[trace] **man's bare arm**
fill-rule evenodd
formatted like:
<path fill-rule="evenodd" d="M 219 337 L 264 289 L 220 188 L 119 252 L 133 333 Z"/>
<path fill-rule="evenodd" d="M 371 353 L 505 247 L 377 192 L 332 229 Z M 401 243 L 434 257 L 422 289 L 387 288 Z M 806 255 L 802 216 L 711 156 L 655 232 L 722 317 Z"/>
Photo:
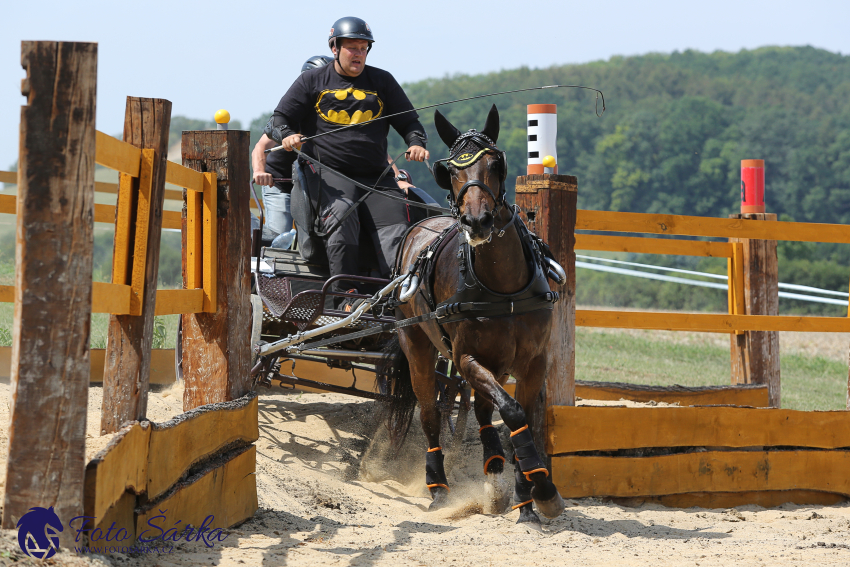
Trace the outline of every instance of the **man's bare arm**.
<path fill-rule="evenodd" d="M 273 176 L 265 171 L 266 161 L 266 157 L 265 150 L 270 149 L 278 144 L 264 133 L 255 146 L 252 152 L 253 182 L 258 185 L 269 186 L 274 185 Z"/>

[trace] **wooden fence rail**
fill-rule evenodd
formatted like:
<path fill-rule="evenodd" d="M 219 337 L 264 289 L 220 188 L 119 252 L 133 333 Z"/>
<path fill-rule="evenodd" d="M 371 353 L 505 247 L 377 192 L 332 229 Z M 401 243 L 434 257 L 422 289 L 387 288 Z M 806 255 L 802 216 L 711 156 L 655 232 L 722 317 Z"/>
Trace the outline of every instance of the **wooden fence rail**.
<path fill-rule="evenodd" d="M 96 163 L 120 172 L 127 178 L 118 184 L 95 183 L 95 191 L 118 194 L 119 205 L 94 204 L 94 222 L 114 224 L 116 228 L 114 248 L 121 251 L 114 257 L 113 283 L 94 282 L 92 312 L 120 315 L 140 315 L 142 303 L 138 299 L 143 292 L 143 275 L 145 268 L 145 259 L 140 249 L 131 249 L 131 237 L 135 231 L 144 234 L 147 230 L 144 219 L 133 222 L 133 215 L 138 215 L 140 203 L 133 201 L 131 179 L 139 178 L 143 159 L 151 160 L 153 154 L 97 131 L 96 136 Z M 212 274 L 215 267 L 203 264 L 205 246 L 208 250 L 215 250 L 217 236 L 214 228 L 217 192 L 210 189 L 216 185 L 215 173 L 203 173 L 172 162 L 167 162 L 165 181 L 186 189 L 188 205 L 187 222 L 189 234 L 189 282 L 186 290 L 158 290 L 155 315 L 181 314 L 205 311 L 214 313 L 216 302 Z M 160 210 L 162 228 L 182 229 L 181 212 Z M 17 197 L 13 195 L 0 195 L 0 213 L 17 214 Z M 14 286 L 0 286 L 0 302 L 14 302 Z M 115 277 L 115 273 L 126 274 L 131 256 L 137 262 L 132 269 L 136 276 L 132 283 L 126 283 L 126 276 Z M 0 182 L 18 184 L 18 172 L 0 172 Z M 164 197 L 183 200 L 181 191 L 166 190 Z"/>

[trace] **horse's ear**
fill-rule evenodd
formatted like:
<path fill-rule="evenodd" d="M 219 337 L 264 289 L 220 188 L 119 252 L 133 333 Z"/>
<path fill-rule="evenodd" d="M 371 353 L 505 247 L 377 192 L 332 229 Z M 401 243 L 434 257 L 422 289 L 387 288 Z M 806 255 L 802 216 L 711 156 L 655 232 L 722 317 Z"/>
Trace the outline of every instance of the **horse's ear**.
<path fill-rule="evenodd" d="M 437 110 L 435 110 L 434 120 L 437 131 L 444 143 L 450 148 L 454 145 L 454 143 L 462 133 L 456 128 Z"/>
<path fill-rule="evenodd" d="M 499 119 L 499 114 L 495 103 L 491 108 L 485 123 L 482 133 L 492 140 L 494 144 L 497 142 L 500 128 Z"/>

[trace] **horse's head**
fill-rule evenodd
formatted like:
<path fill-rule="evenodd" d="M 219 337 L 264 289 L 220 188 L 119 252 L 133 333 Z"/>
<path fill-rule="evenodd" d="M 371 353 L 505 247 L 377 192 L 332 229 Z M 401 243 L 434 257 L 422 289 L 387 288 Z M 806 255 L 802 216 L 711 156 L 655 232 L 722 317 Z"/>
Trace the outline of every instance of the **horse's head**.
<path fill-rule="evenodd" d="M 459 219 L 460 227 L 473 247 L 489 241 L 493 233 L 496 216 L 506 203 L 504 182 L 507 174 L 506 156 L 495 146 L 499 132 L 499 114 L 494 104 L 489 113 L 483 130 L 479 132 L 473 129 L 462 135 L 439 111 L 435 111 L 435 124 L 440 137 L 450 149 L 449 158 L 435 162 L 432 172 L 438 185 L 450 192 L 449 199 L 451 203 L 453 216 Z"/>

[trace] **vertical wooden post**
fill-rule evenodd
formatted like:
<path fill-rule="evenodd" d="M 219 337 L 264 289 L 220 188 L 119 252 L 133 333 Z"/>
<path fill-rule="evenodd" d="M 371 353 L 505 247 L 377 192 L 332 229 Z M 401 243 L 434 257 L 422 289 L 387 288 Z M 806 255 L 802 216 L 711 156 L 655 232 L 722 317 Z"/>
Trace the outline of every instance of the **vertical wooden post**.
<path fill-rule="evenodd" d="M 128 284 L 132 286 L 130 315 L 110 315 L 103 381 L 103 394 L 101 434 L 117 432 L 126 422 L 144 419 L 146 415 L 150 373 L 150 363 L 158 274 L 166 166 L 172 102 L 162 99 L 127 97 L 123 140 L 143 149 L 139 177 L 134 179 L 122 173 L 120 187 L 122 191 L 131 190 L 130 196 L 120 194 L 118 199 L 131 208 L 130 214 L 123 218 L 120 201 L 116 221 L 116 236 L 122 229 L 127 235 L 131 261 L 124 262 L 116 240 L 113 264 L 113 283 Z"/>
<path fill-rule="evenodd" d="M 781 407 L 779 332 L 767 331 L 747 331 L 743 333 L 731 335 L 731 371 L 733 384 L 768 384 L 770 407 Z M 730 242 L 742 244 L 743 251 L 743 294 L 745 315 L 778 315 L 778 262 L 776 241 L 748 239 L 730 239 Z M 750 220 L 776 220 L 776 215 L 768 213 L 752 213 L 740 215 L 730 215 L 730 218 L 744 218 Z"/>
<path fill-rule="evenodd" d="M 549 345 L 550 367 L 547 373 L 544 387 L 535 410 L 535 423 L 531 423 L 537 447 L 544 447 L 547 436 L 547 408 L 557 405 L 575 405 L 575 230 L 577 203 L 577 178 L 569 175 L 534 174 L 518 177 L 516 185 L 516 202 L 528 227 L 548 244 L 555 258 L 567 273 L 567 283 L 561 287 L 550 280 L 550 287 L 561 295 L 554 307 L 552 328 Z"/>
<path fill-rule="evenodd" d="M 251 355 L 250 334 L 251 322 L 250 286 L 249 133 L 245 131 L 183 131 L 182 146 L 183 165 L 199 171 L 215 173 L 217 177 L 217 218 L 215 250 L 207 250 L 208 238 L 204 236 L 204 279 L 211 270 L 216 280 L 203 282 L 203 288 L 216 295 L 216 312 L 183 315 L 183 335 L 184 411 L 206 404 L 236 399 L 250 391 L 251 380 L 249 375 Z M 210 201 L 205 193 L 204 206 Z"/>
<path fill-rule="evenodd" d="M 28 101 L 21 111 L 18 179 L 15 307 L 13 329 L 11 387 L 13 394 L 2 528 L 15 528 L 17 521 L 33 507 L 52 507 L 63 523 L 82 513 L 87 402 L 90 367 L 90 315 L 92 300 L 92 261 L 93 243 L 97 43 L 27 42 L 22 43 L 22 64 L 27 73 L 21 88 Z M 75 532 L 66 528 L 59 536 L 63 545 L 73 543 Z"/>

